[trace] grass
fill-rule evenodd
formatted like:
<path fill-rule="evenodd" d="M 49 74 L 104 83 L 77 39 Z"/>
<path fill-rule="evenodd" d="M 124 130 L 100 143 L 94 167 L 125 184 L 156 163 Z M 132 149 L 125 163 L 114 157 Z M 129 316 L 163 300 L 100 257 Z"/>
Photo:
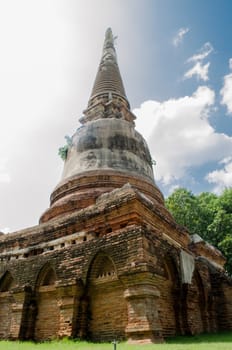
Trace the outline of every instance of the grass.
<path fill-rule="evenodd" d="M 211 335 L 207 334 L 196 336 L 189 337 L 185 336 L 169 339 L 163 344 L 135 345 L 129 345 L 123 342 L 117 344 L 117 350 L 187 350 L 232 350 L 232 332 L 228 333 L 212 334 Z M 58 341 L 47 342 L 41 343 L 25 342 L 11 341 L 0 341 L 0 350 L 113 350 L 113 345 L 109 343 L 98 343 L 98 344 L 81 341 L 74 341 L 66 339 Z"/>

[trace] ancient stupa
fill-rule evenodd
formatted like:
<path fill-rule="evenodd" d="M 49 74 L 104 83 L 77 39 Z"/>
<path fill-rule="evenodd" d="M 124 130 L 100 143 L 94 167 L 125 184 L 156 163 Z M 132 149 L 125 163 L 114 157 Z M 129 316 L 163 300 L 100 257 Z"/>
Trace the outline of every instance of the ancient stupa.
<path fill-rule="evenodd" d="M 135 129 L 135 117 L 130 108 L 118 66 L 112 31 L 108 28 L 106 32 L 102 56 L 90 98 L 79 128 L 69 140 L 63 154 L 65 159 L 62 178 L 51 195 L 51 205 L 42 215 L 37 226 L 5 235 L 0 235 L 0 339 L 23 339 L 46 340 L 65 336 L 96 341 L 127 340 L 131 342 L 162 342 L 166 337 L 178 334 L 192 334 L 232 329 L 232 281 L 224 272 L 225 259 L 219 251 L 201 239 L 198 235 L 190 236 L 185 228 L 179 226 L 165 207 L 163 196 L 155 183 L 152 166 L 152 160 L 146 141 Z"/>

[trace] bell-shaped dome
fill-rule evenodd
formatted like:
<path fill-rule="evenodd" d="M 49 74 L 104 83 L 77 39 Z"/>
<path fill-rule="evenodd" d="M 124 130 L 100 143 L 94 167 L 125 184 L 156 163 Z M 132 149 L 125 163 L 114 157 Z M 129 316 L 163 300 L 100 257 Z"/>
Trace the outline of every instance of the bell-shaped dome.
<path fill-rule="evenodd" d="M 98 119 L 86 124 L 77 130 L 72 139 L 72 144 L 68 152 L 64 167 L 62 179 L 66 179 L 73 176 L 81 174 L 87 171 L 107 170 L 118 171 L 135 176 L 140 176 L 149 181 L 153 182 L 152 160 L 146 143 L 144 139 L 135 129 L 133 124 L 124 120 L 113 118 L 108 118 L 104 119 Z"/>
<path fill-rule="evenodd" d="M 51 207 L 41 216 L 41 223 L 53 218 L 88 206 L 95 203 L 97 197 L 103 193 L 108 192 L 129 183 L 147 196 L 154 202 L 163 203 L 163 196 L 155 184 L 152 166 L 152 159 L 146 141 L 135 129 L 134 123 L 135 117 L 131 111 L 129 103 L 126 96 L 117 62 L 112 32 L 109 28 L 106 33 L 102 57 L 94 85 L 87 108 L 84 112 L 84 116 L 79 121 L 83 124 L 75 133 L 69 143 L 61 181 L 51 195 Z"/>

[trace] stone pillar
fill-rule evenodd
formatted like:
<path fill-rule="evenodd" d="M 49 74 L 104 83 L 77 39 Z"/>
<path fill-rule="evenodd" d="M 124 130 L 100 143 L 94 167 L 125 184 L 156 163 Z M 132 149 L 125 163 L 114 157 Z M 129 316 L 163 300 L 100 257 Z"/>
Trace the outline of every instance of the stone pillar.
<path fill-rule="evenodd" d="M 232 330 L 232 286 L 228 283 L 223 283 L 222 285 L 222 289 L 223 293 L 221 297 L 220 304 L 219 318 L 219 322 L 220 330 Z"/>
<path fill-rule="evenodd" d="M 9 338 L 14 339 L 18 339 L 20 335 L 20 330 L 22 321 L 23 309 L 25 297 L 25 293 L 23 290 L 22 292 L 18 292 L 13 294 L 13 298 L 14 300 L 12 304 L 11 305 L 11 318 L 10 331 Z"/>
<path fill-rule="evenodd" d="M 84 296 L 79 299 L 78 307 L 77 319 L 74 335 L 75 336 L 78 338 L 83 340 L 87 338 L 88 336 L 88 331 L 89 323 L 88 314 L 89 300 L 88 296 Z"/>
<path fill-rule="evenodd" d="M 77 312 L 79 307 L 80 299 L 83 293 L 83 289 L 76 285 L 71 285 L 73 286 L 67 286 L 57 287 L 57 291 L 59 296 L 60 318 L 59 337 L 69 337 L 74 336 L 76 325 L 75 325 L 77 317 Z"/>
<path fill-rule="evenodd" d="M 130 286 L 125 290 L 124 295 L 127 301 L 128 311 L 128 323 L 126 329 L 126 334 L 129 343 L 158 343 L 163 342 L 162 330 L 159 319 L 158 312 L 157 302 L 160 294 L 156 287 L 151 284 L 140 284 L 136 285 Z"/>

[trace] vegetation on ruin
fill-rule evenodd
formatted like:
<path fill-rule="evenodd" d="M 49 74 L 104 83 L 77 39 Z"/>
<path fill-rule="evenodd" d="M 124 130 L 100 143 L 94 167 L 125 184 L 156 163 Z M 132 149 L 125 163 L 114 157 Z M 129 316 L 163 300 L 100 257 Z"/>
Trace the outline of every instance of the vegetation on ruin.
<path fill-rule="evenodd" d="M 65 161 L 67 158 L 68 149 L 68 145 L 67 144 L 65 145 L 64 146 L 59 148 L 58 153 L 62 160 Z"/>
<path fill-rule="evenodd" d="M 176 337 L 172 339 L 168 339 L 164 344 L 136 345 L 129 345 L 123 342 L 117 344 L 117 350 L 196 350 L 196 346 L 198 350 L 231 350 L 232 346 L 232 332 L 228 333 L 214 334 L 207 334 L 196 336 L 189 337 L 185 336 Z M 0 350 L 113 350 L 113 344 L 109 343 L 102 343 L 98 344 L 92 343 L 75 341 L 64 339 L 65 340 L 40 343 L 12 341 L 0 341 Z"/>
<path fill-rule="evenodd" d="M 176 220 L 181 225 L 186 226 L 190 233 L 191 234 L 199 234 L 202 238 L 216 247 L 223 253 L 227 260 L 226 267 L 227 272 L 232 276 L 232 188 L 225 189 L 223 193 L 218 196 L 212 193 L 204 192 L 198 195 L 195 195 L 190 191 L 184 188 L 177 188 L 166 200 L 166 205 Z"/>
<path fill-rule="evenodd" d="M 72 138 L 66 135 L 65 137 L 66 141 L 66 144 L 62 147 L 59 148 L 58 153 L 62 160 L 65 161 L 67 159 L 68 151 L 69 148 L 72 144 Z"/>

